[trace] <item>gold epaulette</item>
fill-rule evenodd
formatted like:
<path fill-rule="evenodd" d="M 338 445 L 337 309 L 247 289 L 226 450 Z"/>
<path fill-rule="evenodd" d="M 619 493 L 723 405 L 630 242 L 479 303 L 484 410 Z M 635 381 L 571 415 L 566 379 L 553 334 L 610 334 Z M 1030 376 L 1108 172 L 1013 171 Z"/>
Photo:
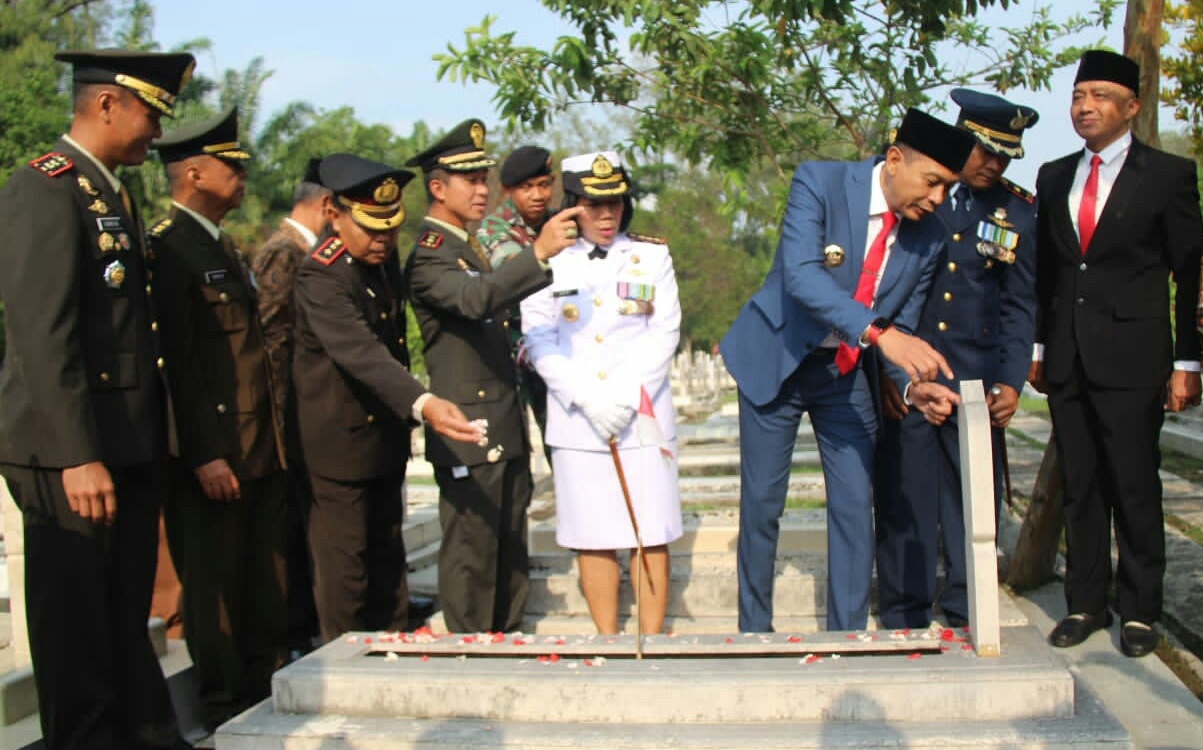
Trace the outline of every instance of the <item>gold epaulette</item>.
<path fill-rule="evenodd" d="M 73 167 L 73 161 L 65 155 L 57 152 L 50 152 L 30 161 L 29 165 L 50 177 L 56 177 L 72 169 Z"/>
<path fill-rule="evenodd" d="M 148 230 L 147 234 L 151 237 L 157 239 L 163 237 L 174 225 L 173 220 L 169 218 L 164 218 L 158 222 Z"/>
<path fill-rule="evenodd" d="M 666 238 L 658 236 L 636 233 L 632 232 L 628 232 L 628 237 L 635 241 L 653 244 L 664 245 L 668 244 Z"/>
<path fill-rule="evenodd" d="M 327 239 L 316 247 L 311 257 L 326 266 L 332 265 L 337 258 L 345 251 L 345 244 L 337 237 L 332 236 Z"/>
<path fill-rule="evenodd" d="M 1034 194 L 1004 177 L 1000 179 L 1000 184 L 1009 192 L 1028 203 L 1034 203 Z"/>

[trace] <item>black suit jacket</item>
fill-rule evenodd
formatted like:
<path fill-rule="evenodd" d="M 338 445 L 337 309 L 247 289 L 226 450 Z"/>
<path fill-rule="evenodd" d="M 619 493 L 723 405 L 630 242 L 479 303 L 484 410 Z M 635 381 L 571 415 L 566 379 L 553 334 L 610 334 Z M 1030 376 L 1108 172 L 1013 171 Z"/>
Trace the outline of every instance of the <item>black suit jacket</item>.
<path fill-rule="evenodd" d="M 355 262 L 335 238 L 323 238 L 299 267 L 294 293 L 296 320 L 292 374 L 304 462 L 309 472 L 338 481 L 361 481 L 403 470 L 409 457 L 413 404 L 426 390 L 408 371 L 409 359 L 405 341 L 405 311 L 399 263 L 393 257 L 378 267 Z"/>
<path fill-rule="evenodd" d="M 259 324 L 256 295 L 232 244 L 225 246 L 189 214 L 174 208 L 168 218 L 150 229 L 150 242 L 157 255 L 157 300 L 168 363 L 167 371 L 172 391 L 180 456 L 192 469 L 223 457 L 242 481 L 264 477 L 281 469 L 278 435 L 274 421 L 263 333 Z"/>
<path fill-rule="evenodd" d="M 529 450 L 506 319 L 506 309 L 551 282 L 550 272 L 542 270 L 530 246 L 504 261 L 495 271 L 467 243 L 438 225 L 426 221 L 419 229 L 419 242 L 408 258 L 406 276 L 410 297 L 423 338 L 425 359 L 430 376 L 432 392 L 459 405 L 468 419 L 488 419 L 488 446 L 452 441 L 426 427 L 426 456 L 433 466 L 473 466 L 488 462 L 526 457 Z"/>
<path fill-rule="evenodd" d="M 153 322 L 143 233 L 136 216 L 126 211 L 120 197 L 88 157 L 61 139 L 52 151 L 63 159 L 40 159 L 14 172 L 0 194 L 0 227 L 4 227 L 4 241 L 0 243 L 0 297 L 5 307 L 7 354 L 0 372 L 0 463 L 59 469 L 99 460 L 111 468 L 141 464 L 166 455 L 164 385 L 157 364 L 161 361 Z"/>
<path fill-rule="evenodd" d="M 1203 236 L 1195 163 L 1146 146 L 1134 139 L 1100 217 L 1088 251 L 1083 256 L 1069 211 L 1068 196 L 1082 151 L 1042 165 L 1036 181 L 1040 207 L 1037 224 L 1038 252 L 1037 288 L 1038 308 L 1036 341 L 1045 343 L 1044 376 L 1053 385 L 1067 382 L 1073 376 L 1075 359 L 1080 359 L 1089 383 L 1108 388 L 1163 388 L 1175 360 L 1200 360 L 1201 346 L 1195 323 L 1195 306 L 1198 300 Z M 1177 285 L 1176 303 L 1171 320 L 1168 282 L 1171 274 Z"/>

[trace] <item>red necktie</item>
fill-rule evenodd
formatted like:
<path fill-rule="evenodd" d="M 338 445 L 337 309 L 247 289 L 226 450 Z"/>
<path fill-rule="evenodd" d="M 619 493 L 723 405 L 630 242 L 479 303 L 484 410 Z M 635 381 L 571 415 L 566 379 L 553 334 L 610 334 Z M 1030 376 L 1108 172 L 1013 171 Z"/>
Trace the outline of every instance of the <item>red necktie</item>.
<path fill-rule="evenodd" d="M 854 295 L 854 299 L 869 308 L 872 302 L 878 273 L 883 263 L 888 235 L 898 220 L 893 212 L 888 211 L 882 215 L 882 226 L 869 249 L 863 264 L 861 274 Z M 847 374 L 854 368 L 858 360 L 860 351 L 859 346 L 852 346 L 842 342 L 834 360 L 841 375 Z"/>
<path fill-rule="evenodd" d="M 1081 253 L 1085 254 L 1096 227 L 1096 207 L 1098 187 L 1098 170 L 1102 159 L 1096 154 L 1091 157 L 1090 171 L 1085 184 L 1078 215 L 1080 243 Z"/>

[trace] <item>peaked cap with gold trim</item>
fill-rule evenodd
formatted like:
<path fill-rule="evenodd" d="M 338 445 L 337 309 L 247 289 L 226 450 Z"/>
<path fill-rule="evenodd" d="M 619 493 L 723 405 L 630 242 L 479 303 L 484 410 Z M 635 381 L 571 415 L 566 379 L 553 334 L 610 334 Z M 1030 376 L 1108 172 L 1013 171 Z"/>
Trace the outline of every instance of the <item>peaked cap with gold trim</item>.
<path fill-rule="evenodd" d="M 421 168 L 425 172 L 441 169 L 452 172 L 469 172 L 492 168 L 497 162 L 484 151 L 486 129 L 479 119 L 472 118 L 460 123 L 447 133 L 438 141 L 406 162 L 404 166 Z"/>
<path fill-rule="evenodd" d="M 597 199 L 626 195 L 631 188 L 620 157 L 615 151 L 600 151 L 568 157 L 561 161 L 561 170 L 564 190 L 578 196 Z"/>
<path fill-rule="evenodd" d="M 323 158 L 316 169 L 319 184 L 330 189 L 340 209 L 349 210 L 356 223 L 369 230 L 382 231 L 396 228 L 404 222 L 405 216 L 401 189 L 415 176 L 413 172 L 394 168 L 384 164 L 346 153 L 336 153 Z"/>
<path fill-rule="evenodd" d="M 162 163 L 169 164 L 194 156 L 207 155 L 231 161 L 247 161 L 252 156 L 243 148 L 238 139 L 238 107 L 231 107 L 216 116 L 182 126 L 166 133 L 152 144 L 152 148 L 157 149 Z"/>
<path fill-rule="evenodd" d="M 974 134 L 979 143 L 989 152 L 1016 159 L 1023 159 L 1024 151 L 1021 141 L 1023 130 L 1034 125 L 1038 120 L 1039 114 L 1030 107 L 1016 104 L 996 95 L 956 87 L 950 93 L 950 98 L 961 107 L 956 125 Z"/>
<path fill-rule="evenodd" d="M 147 105 L 169 117 L 174 116 L 174 105 L 180 92 L 190 79 L 195 65 L 195 58 L 189 53 L 156 53 L 114 49 L 57 52 L 54 59 L 73 65 L 73 81 L 77 84 L 109 84 L 122 86 L 132 92 Z"/>

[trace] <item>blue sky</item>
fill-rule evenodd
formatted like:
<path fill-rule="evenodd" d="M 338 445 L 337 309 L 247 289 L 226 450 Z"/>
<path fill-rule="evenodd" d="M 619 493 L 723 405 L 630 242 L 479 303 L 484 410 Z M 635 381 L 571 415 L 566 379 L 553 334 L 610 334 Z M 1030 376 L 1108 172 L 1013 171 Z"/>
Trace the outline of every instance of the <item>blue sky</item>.
<path fill-rule="evenodd" d="M 227 68 L 241 69 L 256 56 L 263 56 L 267 67 L 276 71 L 263 87 L 264 112 L 275 112 L 294 99 L 306 100 L 325 110 L 350 105 L 362 120 L 385 123 L 406 134 L 418 119 L 439 130 L 474 115 L 495 124 L 490 87 L 437 81 L 433 55 L 444 50 L 449 41 L 461 46 L 464 30 L 489 14 L 498 16 L 494 31 L 516 30 L 519 41 L 542 45 L 571 30 L 536 0 L 422 0 L 405 2 L 381 0 L 270 0 L 156 0 L 155 7 L 155 38 L 166 48 L 201 36 L 212 40 L 212 52 L 200 55 L 199 68 L 210 75 Z M 1081 147 L 1068 122 L 1068 105 L 1074 70 L 1066 68 L 1055 77 L 1053 92 L 1010 91 L 1007 97 L 1039 109 L 1042 119 L 1026 137 L 1027 158 L 1013 163 L 1007 175 L 1032 188 L 1039 164 Z M 1000 18 L 1019 26 L 1038 0 L 1017 0 L 1009 11 L 990 10 L 986 18 Z M 1059 0 L 1056 12 L 1066 14 L 1088 7 L 1084 0 Z M 1122 44 L 1122 28 L 1114 27 L 1105 42 L 1116 49 Z M 1163 110 L 1162 129 L 1178 128 Z M 950 120 L 956 115 L 951 108 L 938 115 Z M 1122 5 L 1115 23 L 1122 25 Z"/>

